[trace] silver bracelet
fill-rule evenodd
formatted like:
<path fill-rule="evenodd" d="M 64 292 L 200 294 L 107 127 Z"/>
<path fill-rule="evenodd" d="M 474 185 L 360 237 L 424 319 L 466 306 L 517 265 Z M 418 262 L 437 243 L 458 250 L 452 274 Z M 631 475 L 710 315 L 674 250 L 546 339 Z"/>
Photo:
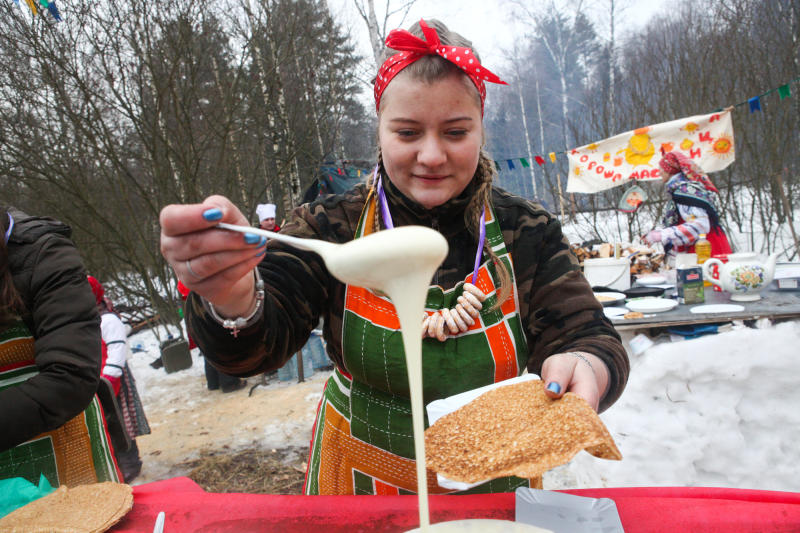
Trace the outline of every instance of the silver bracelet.
<path fill-rule="evenodd" d="M 256 300 L 254 309 L 246 317 L 238 317 L 234 319 L 226 319 L 221 317 L 217 312 L 212 303 L 202 299 L 212 317 L 225 328 L 231 330 L 231 334 L 236 338 L 240 330 L 250 326 L 258 320 L 263 312 L 263 302 L 265 295 L 265 286 L 257 266 L 254 270 L 255 280 L 255 296 Z"/>
<path fill-rule="evenodd" d="M 585 356 L 580 353 L 576 352 L 565 352 L 569 355 L 576 357 L 586 363 L 589 367 L 595 377 L 595 380 L 597 380 L 597 376 L 596 372 L 591 363 Z"/>

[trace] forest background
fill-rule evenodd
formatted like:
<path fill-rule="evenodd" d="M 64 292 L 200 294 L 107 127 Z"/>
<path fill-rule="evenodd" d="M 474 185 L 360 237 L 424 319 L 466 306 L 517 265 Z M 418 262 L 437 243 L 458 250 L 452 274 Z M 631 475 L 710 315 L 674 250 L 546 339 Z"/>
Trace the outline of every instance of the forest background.
<path fill-rule="evenodd" d="M 89 271 L 109 284 L 125 304 L 119 309 L 132 324 L 156 315 L 163 324 L 179 324 L 179 303 L 174 274 L 159 253 L 158 211 L 169 203 L 198 202 L 211 194 L 226 194 L 253 220 L 257 203 L 276 202 L 280 220 L 333 168 L 353 174 L 370 168 L 375 154 L 375 113 L 367 97 L 376 59 L 355 54 L 354 40 L 367 33 L 375 51 L 389 29 L 410 24 L 404 17 L 415 0 L 387 0 L 376 9 L 374 0 L 352 0 L 363 18 L 363 24 L 340 24 L 324 0 L 127 0 L 111 3 L 83 0 L 58 3 L 63 21 L 33 14 L 10 0 L 0 0 L 0 200 L 31 213 L 53 216 L 71 225 Z M 497 0 L 499 8 L 514 14 L 522 31 L 503 63 L 490 67 L 511 86 L 489 88 L 486 122 L 489 153 L 502 165 L 498 185 L 528 198 L 535 198 L 580 227 L 586 239 L 629 240 L 648 231 L 664 209 L 659 183 L 641 183 L 652 199 L 634 215 L 616 213 L 613 231 L 598 218 L 613 213 L 625 186 L 596 195 L 566 195 L 567 157 L 538 166 L 531 157 L 562 151 L 633 129 L 734 105 L 736 163 L 712 176 L 720 190 L 723 219 L 741 235 L 764 233 L 765 238 L 744 243 L 748 250 L 781 252 L 787 260 L 797 259 L 794 214 L 800 200 L 800 24 L 800 3 L 795 0 L 682 0 L 633 31 L 620 31 L 619 22 L 624 0 L 596 0 L 588 10 L 586 3 Z M 745 102 L 791 81 L 791 98 L 764 95 L 759 112 L 751 113 Z M 509 169 L 506 160 L 530 162 Z"/>

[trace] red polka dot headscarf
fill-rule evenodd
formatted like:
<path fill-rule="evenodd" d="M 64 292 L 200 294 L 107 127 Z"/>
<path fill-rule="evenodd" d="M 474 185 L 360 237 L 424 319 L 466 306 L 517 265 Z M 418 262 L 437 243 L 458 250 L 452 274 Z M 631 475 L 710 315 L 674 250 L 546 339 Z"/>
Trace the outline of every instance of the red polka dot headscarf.
<path fill-rule="evenodd" d="M 424 36 L 424 40 L 403 29 L 392 30 L 387 37 L 385 43 L 387 47 L 399 51 L 387 59 L 380 68 L 374 84 L 374 96 L 376 104 L 376 112 L 380 107 L 380 100 L 383 92 L 393 78 L 407 66 L 428 55 L 437 55 L 461 68 L 472 81 L 478 90 L 481 100 L 481 111 L 482 115 L 486 93 L 485 82 L 501 84 L 508 84 L 496 75 L 483 67 L 470 48 L 442 44 L 435 29 L 429 27 L 424 20 L 420 20 L 420 26 Z"/>

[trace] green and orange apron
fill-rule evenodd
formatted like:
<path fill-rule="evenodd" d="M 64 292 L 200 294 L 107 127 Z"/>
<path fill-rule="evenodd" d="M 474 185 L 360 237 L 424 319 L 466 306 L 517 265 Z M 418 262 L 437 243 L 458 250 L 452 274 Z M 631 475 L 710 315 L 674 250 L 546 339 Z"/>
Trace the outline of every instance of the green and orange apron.
<path fill-rule="evenodd" d="M 0 479 L 22 477 L 35 484 L 39 482 L 40 474 L 44 474 L 53 488 L 61 485 L 72 486 L 107 481 L 119 482 L 122 478 L 116 466 L 99 401 L 95 395 L 89 406 L 81 413 L 58 428 L 41 434 L 9 450 L 0 452 Z M 38 374 L 34 359 L 34 339 L 24 322 L 20 320 L 0 333 L 0 390 L 18 385 Z"/>
<path fill-rule="evenodd" d="M 361 287 L 347 285 L 343 318 L 343 356 L 345 368 L 336 368 L 325 386 L 313 429 L 305 494 L 341 495 L 362 494 L 415 494 L 417 485 L 408 379 L 399 321 L 392 303 L 386 296 Z M 513 294 L 498 310 L 490 310 L 496 301 L 496 272 L 493 264 L 484 253 L 475 285 L 488 296 L 479 317 L 468 331 L 449 337 L 444 343 L 430 337 L 423 340 L 422 354 L 423 394 L 425 403 L 520 375 L 527 361 L 527 347 L 518 310 L 518 299 L 510 255 L 506 249 L 494 212 L 486 208 L 486 240 L 512 275 Z M 463 290 L 463 281 L 446 291 L 440 286 L 429 286 L 425 308 L 429 315 L 443 308 L 454 308 Z M 471 493 L 510 492 L 521 486 L 540 486 L 541 481 L 507 477 L 490 481 L 466 491 Z M 371 233 L 375 202 L 373 194 L 360 218 L 355 239 Z M 429 470 L 427 477 L 429 493 L 446 493 L 454 491 L 437 486 L 435 473 Z M 464 281 L 471 280 L 471 271 Z"/>

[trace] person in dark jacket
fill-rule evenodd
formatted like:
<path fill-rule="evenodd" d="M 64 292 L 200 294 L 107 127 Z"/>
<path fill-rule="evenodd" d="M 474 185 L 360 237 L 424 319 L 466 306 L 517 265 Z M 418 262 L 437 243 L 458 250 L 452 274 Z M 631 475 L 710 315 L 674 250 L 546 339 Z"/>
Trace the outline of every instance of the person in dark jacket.
<path fill-rule="evenodd" d="M 557 220 L 540 205 L 491 186 L 497 170 L 483 149 L 485 81 L 503 82 L 482 65 L 467 40 L 437 21 L 420 22 L 408 31 L 393 31 L 387 39 L 386 58 L 375 80 L 379 149 L 378 167 L 368 183 L 296 208 L 280 233 L 341 244 L 391 227 L 421 225 L 437 230 L 448 240 L 448 255 L 431 280 L 423 317 L 422 366 L 425 403 L 520 375 L 526 369 L 543 377 L 549 397 L 556 398 L 571 390 L 595 409 L 607 409 L 622 393 L 630 369 L 627 354 L 582 273 Z M 263 249 L 256 235 L 237 235 L 213 228 L 218 221 L 246 225 L 246 217 L 228 199 L 214 195 L 201 204 L 165 207 L 161 213 L 161 252 L 191 290 L 184 313 L 195 341 L 219 367 L 237 375 L 250 375 L 281 366 L 301 348 L 322 316 L 326 348 L 336 367 L 325 388 L 314 428 L 305 493 L 310 494 L 386 494 L 417 490 L 406 364 L 394 306 L 385 296 L 363 287 L 345 284 L 332 276 L 319 256 L 272 240 Z M 542 481 L 510 476 L 479 485 L 472 492 L 507 492 Z M 428 490 L 443 492 L 433 481 Z"/>
<path fill-rule="evenodd" d="M 121 479 L 113 459 L 101 410 L 95 396 L 100 375 L 101 347 L 100 320 L 82 261 L 70 238 L 71 231 L 68 226 L 50 218 L 30 216 L 12 208 L 0 209 L 0 221 L 4 236 L 0 251 L 0 413 L 0 478 L 24 477 L 35 484 L 43 472 L 53 486 L 61 484 L 73 485 Z"/>

